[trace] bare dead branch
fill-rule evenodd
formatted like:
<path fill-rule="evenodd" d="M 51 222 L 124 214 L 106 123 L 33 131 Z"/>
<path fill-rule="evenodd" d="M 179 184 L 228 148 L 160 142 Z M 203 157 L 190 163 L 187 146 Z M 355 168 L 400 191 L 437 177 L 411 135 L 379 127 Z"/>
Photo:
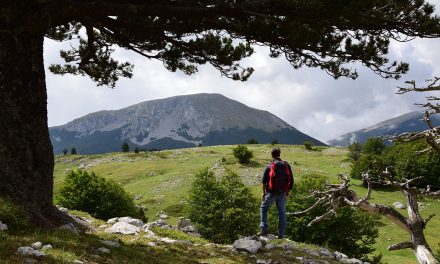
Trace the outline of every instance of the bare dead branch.
<path fill-rule="evenodd" d="M 409 241 L 407 241 L 400 243 L 391 245 L 386 249 L 389 251 L 404 249 L 409 248 L 413 248 L 413 243 Z"/>

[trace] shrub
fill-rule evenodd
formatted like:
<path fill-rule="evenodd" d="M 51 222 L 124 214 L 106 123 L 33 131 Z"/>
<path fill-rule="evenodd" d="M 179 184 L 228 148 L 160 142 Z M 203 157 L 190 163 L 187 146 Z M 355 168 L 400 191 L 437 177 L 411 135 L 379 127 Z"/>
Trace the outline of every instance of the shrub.
<path fill-rule="evenodd" d="M 250 190 L 244 185 L 238 175 L 232 171 L 228 171 L 222 176 L 220 180 L 217 180 L 214 174 L 207 169 L 204 169 L 197 173 L 191 187 L 187 210 L 187 215 L 196 226 L 203 237 L 215 243 L 230 243 L 241 236 L 256 233 L 258 224 L 258 205 Z"/>
<path fill-rule="evenodd" d="M 373 180 L 378 181 L 381 174 L 389 164 L 388 163 L 387 165 L 382 156 L 378 155 L 371 154 L 367 154 L 365 155 L 361 155 L 361 156 L 358 161 L 355 162 L 351 170 L 350 174 L 351 178 L 362 179 L 362 173 L 365 172 L 369 171 L 369 174 Z"/>
<path fill-rule="evenodd" d="M 356 141 L 348 146 L 349 153 L 348 154 L 349 159 L 353 162 L 355 162 L 359 160 L 362 154 L 362 145 Z"/>
<path fill-rule="evenodd" d="M 243 164 L 248 163 L 249 163 L 251 159 L 253 156 L 253 152 L 249 150 L 246 146 L 242 145 L 239 145 L 233 149 L 233 153 L 234 157 L 238 159 L 239 163 Z"/>
<path fill-rule="evenodd" d="M 258 144 L 258 141 L 254 138 L 252 138 L 248 140 L 247 143 L 248 144 Z"/>
<path fill-rule="evenodd" d="M 74 155 L 78 154 L 77 153 L 77 151 L 75 147 L 74 146 L 71 150 L 71 154 Z"/>
<path fill-rule="evenodd" d="M 68 150 L 66 148 L 65 150 L 64 148 L 63 153 L 64 156 L 68 154 Z"/>
<path fill-rule="evenodd" d="M 122 152 L 126 153 L 129 152 L 129 147 L 128 142 L 127 144 L 126 142 L 122 144 L 121 148 Z"/>
<path fill-rule="evenodd" d="M 277 140 L 275 138 L 271 143 L 271 145 L 275 145 L 279 144 Z"/>
<path fill-rule="evenodd" d="M 306 141 L 305 140 L 304 145 L 307 150 L 312 150 L 313 143 L 310 141 Z"/>
<path fill-rule="evenodd" d="M 134 153 L 139 153 L 139 148 L 137 146 L 134 151 Z"/>
<path fill-rule="evenodd" d="M 363 149 L 363 153 L 365 154 L 376 155 L 380 155 L 387 147 L 384 143 L 382 139 L 378 138 L 369 138 L 364 144 Z"/>
<path fill-rule="evenodd" d="M 337 216 L 324 220 L 309 227 L 306 226 L 311 221 L 325 212 L 325 207 L 319 206 L 312 210 L 307 214 L 299 216 L 288 216 L 288 225 L 286 231 L 286 235 L 296 241 L 316 244 L 330 248 L 344 253 L 352 257 L 359 258 L 365 261 L 373 261 L 367 256 L 374 251 L 374 247 L 375 241 L 378 236 L 378 229 L 375 223 L 375 218 L 369 214 L 349 207 L 343 208 L 338 212 Z M 287 208 L 288 212 L 302 211 L 308 208 L 316 202 L 315 198 L 310 196 L 310 192 L 314 190 L 322 190 L 325 185 L 327 180 L 325 177 L 317 175 L 311 175 L 306 177 L 296 185 L 293 191 L 293 198 L 288 199 Z M 379 260 L 381 256 L 375 256 L 375 263 Z M 272 216 L 271 219 L 277 218 Z"/>
<path fill-rule="evenodd" d="M 58 205 L 71 209 L 87 212 L 96 218 L 102 219 L 106 220 L 113 217 L 129 216 L 144 219 L 143 209 L 137 208 L 131 197 L 122 187 L 112 180 L 108 180 L 93 173 L 90 174 L 82 170 L 77 171 L 72 171 L 67 174 L 64 185 L 60 190 L 56 200 Z"/>

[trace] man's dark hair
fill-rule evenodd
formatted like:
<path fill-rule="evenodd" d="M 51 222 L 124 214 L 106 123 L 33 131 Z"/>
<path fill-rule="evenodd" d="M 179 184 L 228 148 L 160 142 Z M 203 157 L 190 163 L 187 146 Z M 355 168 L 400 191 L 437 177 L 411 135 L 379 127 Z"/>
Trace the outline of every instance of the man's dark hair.
<path fill-rule="evenodd" d="M 271 154 L 273 158 L 279 158 L 280 156 L 280 152 L 281 154 L 280 148 L 276 147 L 271 150 Z"/>

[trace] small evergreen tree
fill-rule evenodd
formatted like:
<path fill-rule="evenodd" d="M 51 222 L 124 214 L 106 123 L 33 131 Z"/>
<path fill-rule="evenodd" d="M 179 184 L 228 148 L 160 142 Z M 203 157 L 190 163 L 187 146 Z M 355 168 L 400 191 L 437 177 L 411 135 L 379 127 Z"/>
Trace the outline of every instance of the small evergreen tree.
<path fill-rule="evenodd" d="M 63 154 L 64 156 L 68 154 L 68 150 L 66 148 L 63 150 Z"/>
<path fill-rule="evenodd" d="M 77 153 L 77 151 L 75 147 L 74 146 L 71 150 L 71 154 L 74 155 L 78 154 Z"/>
<path fill-rule="evenodd" d="M 279 144 L 277 140 L 275 138 L 271 143 L 271 145 L 275 145 Z"/>
<path fill-rule="evenodd" d="M 308 150 L 312 150 L 313 148 L 312 149 L 313 143 L 310 141 L 306 141 L 305 140 L 304 145 L 307 151 Z"/>
<path fill-rule="evenodd" d="M 129 152 L 129 147 L 128 143 L 124 142 L 122 145 L 121 150 L 122 148 L 122 152 L 127 153 Z"/>
<path fill-rule="evenodd" d="M 139 153 L 139 150 L 137 146 L 134 151 L 134 153 Z"/>
<path fill-rule="evenodd" d="M 258 144 L 258 141 L 254 138 L 252 138 L 248 140 L 247 143 L 248 144 Z"/>
<path fill-rule="evenodd" d="M 187 212 L 188 217 L 196 226 L 204 238 L 216 243 L 231 243 L 239 237 L 252 234 L 256 232 L 258 225 L 258 205 L 249 188 L 244 185 L 238 175 L 232 171 L 228 171 L 222 176 L 220 180 L 217 180 L 213 172 L 207 169 L 203 169 L 197 173 L 191 187 L 188 203 Z"/>
<path fill-rule="evenodd" d="M 352 162 L 354 162 L 358 161 L 362 154 L 362 145 L 356 141 L 348 146 L 348 150 L 349 150 L 348 156 Z"/>
<path fill-rule="evenodd" d="M 369 138 L 364 144 L 363 149 L 363 153 L 365 154 L 380 155 L 387 147 L 384 143 L 382 139 L 378 138 Z"/>
<path fill-rule="evenodd" d="M 239 163 L 244 164 L 249 163 L 251 159 L 253 156 L 253 152 L 249 150 L 246 146 L 242 145 L 239 145 L 233 149 L 233 153 L 234 157 L 238 159 Z"/>

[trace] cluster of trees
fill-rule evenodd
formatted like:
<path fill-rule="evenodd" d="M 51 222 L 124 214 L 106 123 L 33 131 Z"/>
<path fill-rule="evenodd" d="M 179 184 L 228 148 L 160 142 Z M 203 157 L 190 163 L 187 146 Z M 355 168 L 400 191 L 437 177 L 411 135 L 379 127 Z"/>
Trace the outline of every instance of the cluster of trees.
<path fill-rule="evenodd" d="M 72 155 L 76 155 L 77 153 L 77 151 L 75 147 L 71 148 L 70 154 Z M 68 150 L 66 149 L 63 150 L 63 155 L 67 155 L 68 154 Z"/>
<path fill-rule="evenodd" d="M 368 171 L 374 181 L 379 181 L 378 177 L 387 169 L 392 174 L 396 181 L 403 181 L 407 179 L 411 179 L 422 176 L 424 177 L 413 183 L 415 187 L 424 188 L 429 184 L 435 189 L 440 188 L 440 178 L 438 174 L 440 170 L 440 153 L 430 150 L 428 144 L 421 140 L 410 142 L 401 143 L 397 142 L 391 146 L 387 146 L 381 138 L 369 138 L 363 146 L 358 143 L 354 143 L 349 146 L 349 157 L 353 162 L 353 166 L 351 172 L 351 177 L 358 179 L 362 179 L 362 174 Z"/>

